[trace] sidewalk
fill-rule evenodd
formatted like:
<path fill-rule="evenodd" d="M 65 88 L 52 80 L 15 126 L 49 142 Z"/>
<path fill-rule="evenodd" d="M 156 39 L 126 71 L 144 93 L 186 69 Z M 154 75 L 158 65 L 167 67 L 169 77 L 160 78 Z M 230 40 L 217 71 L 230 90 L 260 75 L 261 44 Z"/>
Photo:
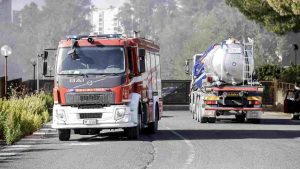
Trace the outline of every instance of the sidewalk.
<path fill-rule="evenodd" d="M 289 113 L 280 112 L 270 111 L 264 111 L 264 114 L 263 115 L 278 116 L 291 117 L 293 116 Z"/>
<path fill-rule="evenodd" d="M 18 141 L 14 143 L 11 145 L 7 145 L 5 141 L 0 139 L 0 150 L 1 150 L 7 147 L 18 144 L 21 142 L 28 142 L 33 143 L 40 140 L 46 136 L 46 135 L 51 134 L 54 129 L 51 128 L 51 122 L 47 122 L 49 123 L 44 124 L 42 128 L 30 135 L 26 136 L 22 138 Z"/>

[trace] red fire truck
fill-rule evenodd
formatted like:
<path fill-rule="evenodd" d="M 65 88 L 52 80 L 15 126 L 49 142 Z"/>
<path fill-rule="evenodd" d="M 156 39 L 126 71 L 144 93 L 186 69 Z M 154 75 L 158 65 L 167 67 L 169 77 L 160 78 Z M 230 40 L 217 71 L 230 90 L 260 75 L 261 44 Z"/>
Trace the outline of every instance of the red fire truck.
<path fill-rule="evenodd" d="M 123 129 L 129 139 L 138 139 L 142 129 L 146 129 L 150 133 L 155 133 L 157 129 L 162 113 L 161 83 L 159 46 L 155 45 L 152 41 L 141 38 L 126 38 L 119 34 L 110 34 L 108 35 L 84 36 L 70 36 L 66 39 L 59 42 L 56 60 L 56 69 L 54 93 L 53 122 L 52 127 L 58 130 L 59 140 L 66 141 L 70 139 L 71 131 L 73 129 L 75 134 L 97 134 L 104 129 Z"/>

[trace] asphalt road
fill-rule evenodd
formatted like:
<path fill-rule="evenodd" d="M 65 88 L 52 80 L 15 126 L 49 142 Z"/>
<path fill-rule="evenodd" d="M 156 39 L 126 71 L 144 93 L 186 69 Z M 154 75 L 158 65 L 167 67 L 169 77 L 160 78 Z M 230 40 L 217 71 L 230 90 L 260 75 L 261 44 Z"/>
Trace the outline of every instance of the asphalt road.
<path fill-rule="evenodd" d="M 97 136 L 90 136 L 71 135 L 71 141 L 65 142 L 58 141 L 56 130 L 44 129 L 32 136 L 27 137 L 16 144 L 12 146 L 3 147 L 0 151 L 0 168 L 19 169 L 56 169 L 60 168 L 69 169 L 145 169 L 188 169 L 192 168 L 217 169 L 241 169 L 245 168 L 258 169 L 293 169 L 300 168 L 300 121 L 291 121 L 289 116 L 273 114 L 265 114 L 264 119 L 261 124 L 237 123 L 228 119 L 222 119 L 214 124 L 200 124 L 193 120 L 190 113 L 186 111 L 171 111 L 164 112 L 164 116 L 160 123 L 158 134 L 152 135 L 143 135 L 139 141 L 130 141 L 126 139 L 120 131 L 103 132 Z"/>

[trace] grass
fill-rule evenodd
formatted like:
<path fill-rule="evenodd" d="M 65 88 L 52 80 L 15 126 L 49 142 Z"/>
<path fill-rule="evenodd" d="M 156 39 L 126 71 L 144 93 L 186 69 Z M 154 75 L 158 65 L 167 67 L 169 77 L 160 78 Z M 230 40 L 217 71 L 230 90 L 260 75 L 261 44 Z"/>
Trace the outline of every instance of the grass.
<path fill-rule="evenodd" d="M 11 98 L 8 100 L 0 100 L 0 138 L 4 139 L 7 144 L 11 144 L 17 141 L 24 136 L 28 135 L 41 128 L 44 123 L 49 121 L 50 117 L 49 114 L 49 110 L 53 104 L 53 100 L 51 95 L 45 93 L 41 93 L 21 98 Z"/>

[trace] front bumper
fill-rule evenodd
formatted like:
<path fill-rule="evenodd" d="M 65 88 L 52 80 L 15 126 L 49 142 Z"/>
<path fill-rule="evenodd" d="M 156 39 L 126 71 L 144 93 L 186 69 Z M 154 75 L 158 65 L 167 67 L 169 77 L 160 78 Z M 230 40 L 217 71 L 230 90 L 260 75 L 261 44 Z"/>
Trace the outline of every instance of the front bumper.
<path fill-rule="evenodd" d="M 53 110 L 53 119 L 52 128 L 59 129 L 77 129 L 92 128 L 111 129 L 124 128 L 137 126 L 137 118 L 135 114 L 131 111 L 129 107 L 125 105 L 114 105 L 97 109 L 80 109 L 76 107 L 56 105 L 54 105 Z M 88 115 L 99 114 L 100 112 L 102 118 L 94 118 L 94 116 L 90 116 L 93 118 L 89 118 L 88 116 L 81 117 L 82 114 Z M 117 113 L 118 108 L 125 111 L 121 115 Z M 86 120 L 91 120 L 95 122 L 93 123 L 86 124 Z"/>

